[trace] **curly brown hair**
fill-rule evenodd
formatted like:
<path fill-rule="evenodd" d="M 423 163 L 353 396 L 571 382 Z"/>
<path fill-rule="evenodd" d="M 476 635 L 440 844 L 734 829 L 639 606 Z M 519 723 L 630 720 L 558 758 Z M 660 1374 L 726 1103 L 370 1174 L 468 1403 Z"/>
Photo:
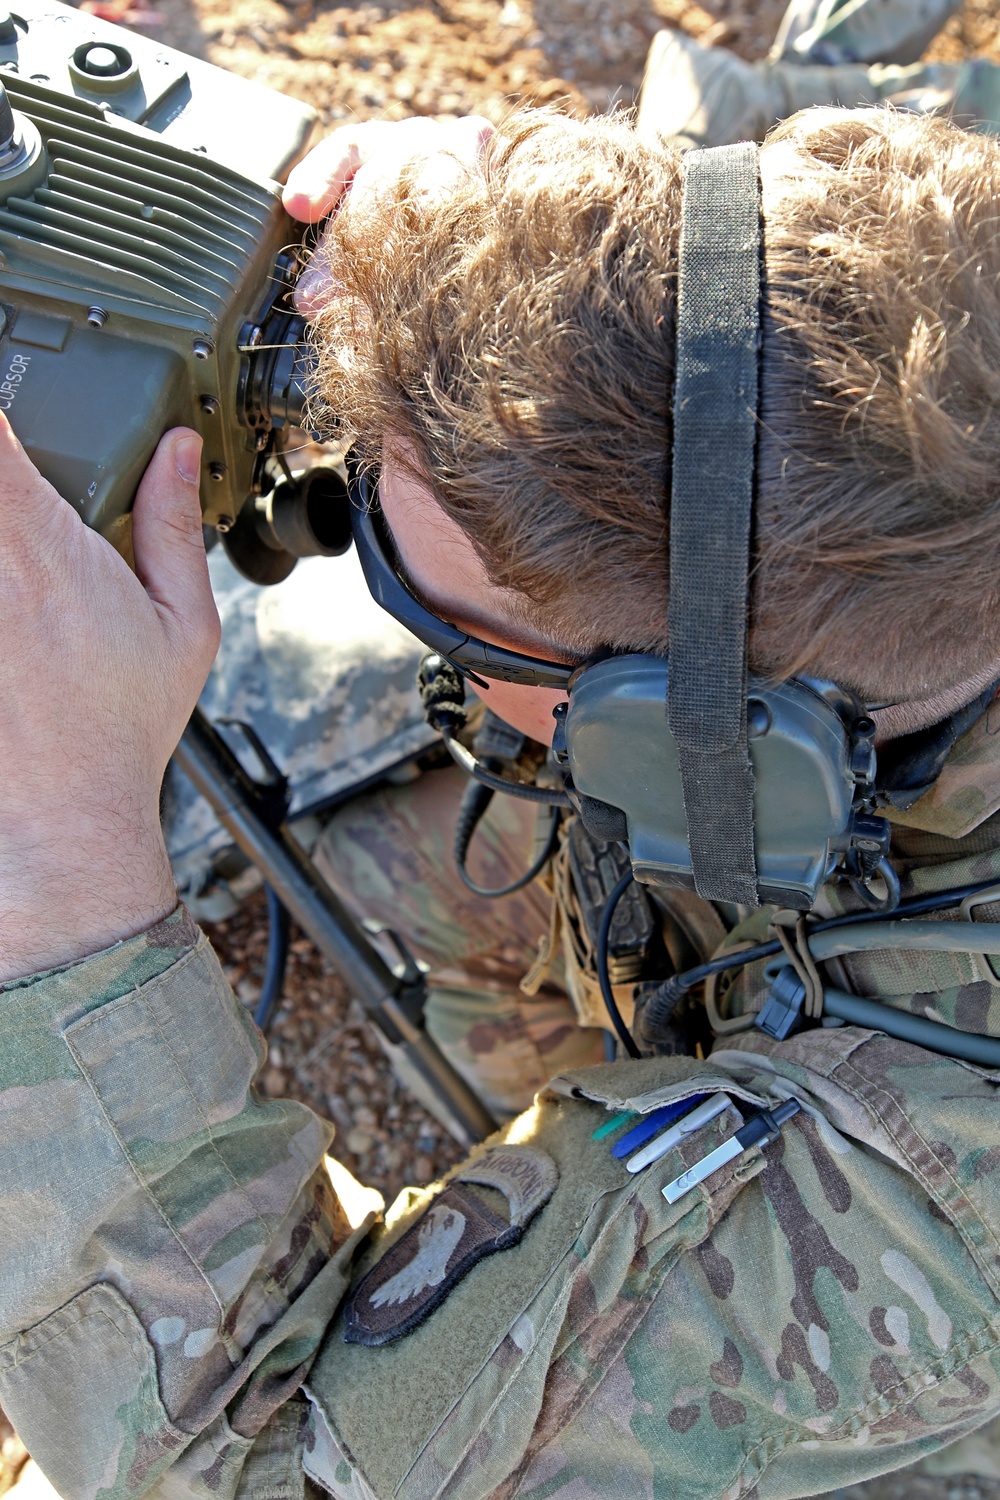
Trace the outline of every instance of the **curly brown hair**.
<path fill-rule="evenodd" d="M 675 294 L 682 156 L 641 142 L 626 123 L 605 119 L 578 121 L 537 110 L 515 114 L 445 202 L 428 208 L 406 178 L 370 212 L 339 215 L 327 243 L 341 291 L 315 325 L 324 401 L 374 459 L 389 438 L 475 546 L 493 580 L 519 600 L 533 628 L 582 656 L 601 646 L 665 650 Z M 998 654 L 992 635 L 1000 591 L 1000 144 L 938 120 L 883 110 L 808 110 L 779 125 L 761 149 L 766 246 L 759 448 L 749 649 L 752 668 L 778 677 L 809 671 L 853 687 L 869 700 L 923 698 L 970 676 Z"/>

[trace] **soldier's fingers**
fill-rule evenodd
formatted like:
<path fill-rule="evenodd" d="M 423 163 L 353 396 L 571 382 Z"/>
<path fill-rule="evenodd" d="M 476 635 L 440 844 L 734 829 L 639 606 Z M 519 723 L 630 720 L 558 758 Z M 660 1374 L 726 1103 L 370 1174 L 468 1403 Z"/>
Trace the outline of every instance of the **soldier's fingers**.
<path fill-rule="evenodd" d="M 73 513 L 56 491 L 41 475 L 21 445 L 4 414 L 0 411 L 0 512 L 4 541 L 5 562 L 9 564 L 17 559 L 19 539 L 29 552 L 42 551 L 45 545 L 40 538 L 42 533 L 51 541 L 51 526 L 72 523 Z"/>
<path fill-rule="evenodd" d="M 493 127 L 483 117 L 473 116 L 443 122 L 422 118 L 396 122 L 368 122 L 362 125 L 342 127 L 318 144 L 291 173 L 283 194 L 284 207 L 294 218 L 315 223 L 338 205 L 362 167 L 381 160 L 384 177 L 397 177 L 403 165 L 414 157 L 445 150 L 465 160 L 477 159 L 486 140 L 493 134 Z"/>
<path fill-rule="evenodd" d="M 203 540 L 199 494 L 201 438 L 190 429 L 180 428 L 168 432 L 159 444 L 138 488 L 133 515 L 133 544 L 136 572 L 173 642 L 199 660 L 204 656 L 206 671 L 218 646 L 218 617 L 211 589 Z"/>
<path fill-rule="evenodd" d="M 471 115 L 448 122 L 446 126 L 451 144 L 446 149 L 453 150 L 467 161 L 480 161 L 485 147 L 496 133 L 495 127 L 484 117 Z"/>
<path fill-rule="evenodd" d="M 336 207 L 357 170 L 370 155 L 390 140 L 394 125 L 389 122 L 368 122 L 361 125 L 340 127 L 316 146 L 292 171 L 283 192 L 283 203 L 287 212 L 297 219 L 307 222 L 316 222 Z"/>
<path fill-rule="evenodd" d="M 392 190 L 398 182 L 403 167 L 412 155 L 412 140 L 404 150 L 401 140 L 391 149 L 359 151 L 347 177 L 347 168 L 342 159 L 337 169 L 350 191 L 341 206 L 341 213 L 349 207 L 354 211 L 358 202 L 369 205 L 376 199 L 378 192 Z M 336 280 L 332 268 L 328 234 L 324 234 L 296 286 L 293 300 L 297 310 L 307 316 L 315 316 L 335 292 Z M 315 202 L 328 202 L 322 194 L 316 198 Z M 338 197 L 343 197 L 343 186 Z"/>
<path fill-rule="evenodd" d="M 484 145 L 494 130 L 483 118 L 471 116 L 446 122 L 424 121 L 425 129 L 394 137 L 391 146 L 369 153 L 354 172 L 341 212 L 353 215 L 374 209 L 383 196 L 393 197 L 401 180 L 405 175 L 407 198 L 428 207 L 445 199 L 460 181 L 479 170 Z"/>
<path fill-rule="evenodd" d="M 404 172 L 412 173 L 407 193 L 428 208 L 445 199 L 463 175 L 478 168 L 484 148 L 495 129 L 484 117 L 471 116 L 449 121 L 420 120 L 405 122 L 406 131 L 400 131 L 397 124 L 379 126 L 378 134 L 345 133 L 358 151 L 349 169 L 338 142 L 327 162 L 317 163 L 319 175 L 334 163 L 341 212 L 363 213 L 377 207 L 381 195 L 394 193 Z M 294 292 L 296 310 L 310 317 L 317 315 L 336 292 L 337 280 L 330 256 L 328 238 L 322 238 Z M 328 202 L 321 194 L 315 201 Z"/>

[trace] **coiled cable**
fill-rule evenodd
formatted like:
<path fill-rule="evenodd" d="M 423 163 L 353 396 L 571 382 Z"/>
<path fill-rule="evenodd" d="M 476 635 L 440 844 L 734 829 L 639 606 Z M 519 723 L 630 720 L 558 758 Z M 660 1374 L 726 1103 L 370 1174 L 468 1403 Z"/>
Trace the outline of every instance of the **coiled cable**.
<path fill-rule="evenodd" d="M 559 822 L 558 808 L 554 807 L 550 810 L 548 831 L 542 848 L 527 870 L 510 884 L 496 888 L 487 888 L 477 883 L 468 872 L 466 859 L 470 843 L 475 830 L 493 799 L 494 789 L 474 780 L 464 793 L 456 825 L 453 850 L 460 878 L 468 889 L 478 896 L 493 899 L 512 894 L 534 881 L 546 866 L 555 851 L 558 836 Z"/>

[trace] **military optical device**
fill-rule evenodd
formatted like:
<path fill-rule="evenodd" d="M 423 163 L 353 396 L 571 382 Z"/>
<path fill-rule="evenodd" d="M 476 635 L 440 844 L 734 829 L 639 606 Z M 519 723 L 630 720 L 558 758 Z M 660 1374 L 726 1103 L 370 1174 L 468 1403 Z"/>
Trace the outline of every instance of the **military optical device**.
<path fill-rule="evenodd" d="M 285 456 L 290 432 L 303 417 L 310 359 L 290 296 L 299 267 L 301 231 L 281 210 L 279 181 L 309 145 L 317 116 L 308 106 L 67 6 L 29 1 L 0 18 L 0 404 L 33 461 L 84 520 L 129 555 L 130 508 L 140 478 L 161 434 L 175 423 L 194 427 L 205 439 L 201 492 L 205 524 L 230 537 L 227 549 L 242 572 L 262 584 L 287 576 L 298 556 L 342 552 L 350 543 L 341 477 L 327 466 L 292 479 Z"/>

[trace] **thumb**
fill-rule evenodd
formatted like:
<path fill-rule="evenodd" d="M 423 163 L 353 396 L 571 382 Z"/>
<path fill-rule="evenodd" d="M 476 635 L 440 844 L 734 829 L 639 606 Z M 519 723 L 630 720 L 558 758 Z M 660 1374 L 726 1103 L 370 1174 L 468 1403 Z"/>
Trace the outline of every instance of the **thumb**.
<path fill-rule="evenodd" d="M 217 646 L 218 618 L 212 593 L 203 538 L 199 488 L 202 441 L 198 434 L 186 428 L 175 428 L 162 437 L 140 483 L 135 500 L 132 532 L 136 574 L 161 618 L 168 635 L 197 635 Z"/>

